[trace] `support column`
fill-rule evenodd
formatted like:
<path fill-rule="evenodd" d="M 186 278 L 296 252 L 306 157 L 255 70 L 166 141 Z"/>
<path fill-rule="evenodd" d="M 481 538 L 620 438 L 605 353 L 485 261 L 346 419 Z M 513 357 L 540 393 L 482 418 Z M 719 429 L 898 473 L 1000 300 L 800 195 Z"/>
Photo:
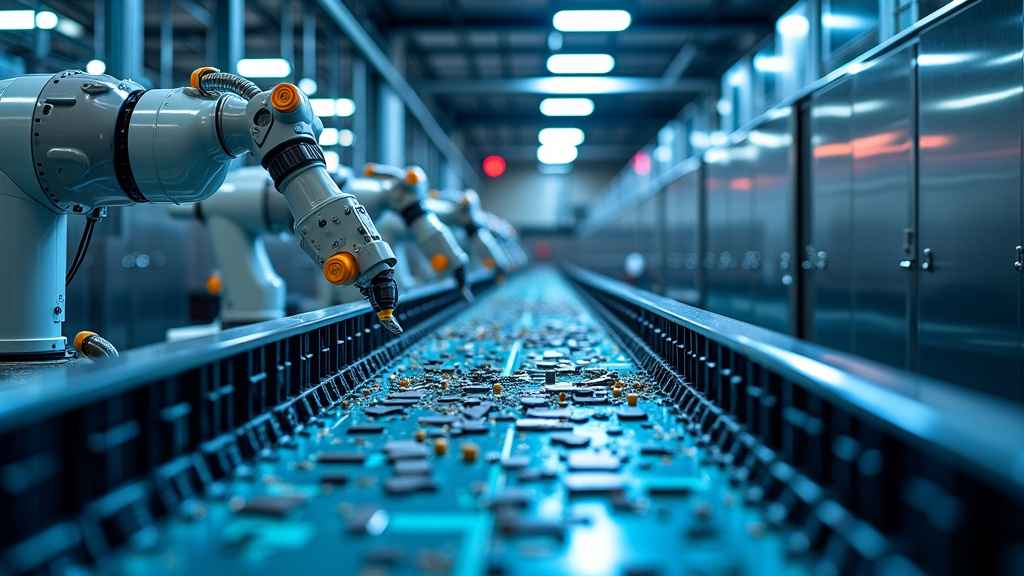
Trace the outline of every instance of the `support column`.
<path fill-rule="evenodd" d="M 404 166 L 406 162 L 405 150 L 406 146 L 406 113 L 404 104 L 398 94 L 388 84 L 382 83 L 379 87 L 379 96 L 380 108 L 379 112 L 380 126 L 378 143 L 379 159 L 381 163 L 398 166 Z M 400 35 L 393 38 L 391 44 L 390 59 L 398 73 L 404 76 L 406 72 L 406 38 Z"/>
<path fill-rule="evenodd" d="M 144 37 L 144 0 L 106 0 L 103 5 L 104 24 L 103 28 L 104 42 L 100 57 L 106 64 L 106 73 L 120 79 L 128 78 L 138 81 L 144 80 L 143 63 Z"/>
<path fill-rule="evenodd" d="M 245 7 L 244 0 L 218 0 L 215 7 L 213 26 L 214 44 L 213 65 L 223 71 L 237 73 L 237 62 L 245 56 Z"/>

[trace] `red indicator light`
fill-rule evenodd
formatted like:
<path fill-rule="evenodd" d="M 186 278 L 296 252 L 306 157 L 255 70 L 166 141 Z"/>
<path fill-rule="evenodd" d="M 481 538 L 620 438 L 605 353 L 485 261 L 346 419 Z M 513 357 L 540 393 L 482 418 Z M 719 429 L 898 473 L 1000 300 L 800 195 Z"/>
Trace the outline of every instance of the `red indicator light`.
<path fill-rule="evenodd" d="M 505 160 L 501 156 L 492 155 L 484 159 L 483 164 L 483 170 L 485 174 L 493 178 L 496 178 L 500 176 L 504 173 L 506 166 Z"/>
<path fill-rule="evenodd" d="M 640 175 L 645 175 L 649 173 L 651 169 L 651 156 L 646 152 L 641 150 L 632 157 L 632 164 L 635 172 Z"/>

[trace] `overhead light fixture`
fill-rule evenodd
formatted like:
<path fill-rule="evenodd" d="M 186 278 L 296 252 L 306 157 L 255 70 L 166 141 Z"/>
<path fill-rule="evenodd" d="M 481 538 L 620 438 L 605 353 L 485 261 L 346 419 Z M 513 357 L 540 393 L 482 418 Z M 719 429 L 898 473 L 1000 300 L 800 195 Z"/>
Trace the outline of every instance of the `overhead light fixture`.
<path fill-rule="evenodd" d="M 59 22 L 59 18 L 54 12 L 48 11 L 40 11 L 35 14 L 35 26 L 40 29 L 50 30 L 56 27 Z"/>
<path fill-rule="evenodd" d="M 790 14 L 779 19 L 776 25 L 776 29 L 781 35 L 793 37 L 802 36 L 806 36 L 809 31 L 809 22 L 805 16 L 797 14 Z"/>
<path fill-rule="evenodd" d="M 546 128 L 539 131 L 538 138 L 540 144 L 548 146 L 574 147 L 583 143 L 584 139 L 584 134 L 582 130 L 577 128 Z"/>
<path fill-rule="evenodd" d="M 353 145 L 355 137 L 353 131 L 348 129 L 343 129 L 339 131 L 339 145 L 343 147 L 349 147 Z"/>
<path fill-rule="evenodd" d="M 81 38 L 85 35 L 85 30 L 83 26 L 77 22 L 67 17 L 61 17 L 55 28 L 57 32 L 62 34 L 67 37 L 72 38 Z"/>
<path fill-rule="evenodd" d="M 631 16 L 629 12 L 622 10 L 563 10 L 556 13 L 553 18 L 553 24 L 556 29 L 563 32 L 612 32 L 625 30 L 631 23 Z"/>
<path fill-rule="evenodd" d="M 335 115 L 339 117 L 348 117 L 353 115 L 356 108 L 355 103 L 352 99 L 346 98 L 340 98 L 335 100 Z"/>
<path fill-rule="evenodd" d="M 785 58 L 777 56 L 756 55 L 753 60 L 753 64 L 754 68 L 762 72 L 767 72 L 778 73 L 786 71 L 787 67 L 787 63 Z"/>
<path fill-rule="evenodd" d="M 538 166 L 538 171 L 542 174 L 553 175 L 568 174 L 572 169 L 572 163 L 564 164 L 548 164 L 540 163 Z"/>
<path fill-rule="evenodd" d="M 308 96 L 312 96 L 317 92 L 318 88 L 318 84 L 315 79 L 304 77 L 297 82 L 297 87 L 302 91 Z"/>
<path fill-rule="evenodd" d="M 553 74 L 602 74 L 610 72 L 614 68 L 615 60 L 610 54 L 556 54 L 549 57 L 547 61 L 547 69 Z"/>
<path fill-rule="evenodd" d="M 574 161 L 578 155 L 578 149 L 574 146 L 562 146 L 540 145 L 537 151 L 537 157 L 540 162 L 544 164 L 566 164 Z"/>
<path fill-rule="evenodd" d="M 103 74 L 106 70 L 105 62 L 101 60 L 97 59 L 93 59 L 86 64 L 86 72 L 90 74 L 97 75 Z"/>
<path fill-rule="evenodd" d="M 546 116 L 587 116 L 593 113 L 594 109 L 594 101 L 588 98 L 546 98 L 540 102 L 540 112 Z"/>
<path fill-rule="evenodd" d="M 0 11 L 0 30 L 28 30 L 35 28 L 35 12 L 31 10 L 7 10 L 5 11 Z"/>
<path fill-rule="evenodd" d="M 287 60 L 280 58 L 246 58 L 238 61 L 236 70 L 238 74 L 245 77 L 260 78 L 283 78 L 289 76 L 292 71 L 291 65 Z"/>
<path fill-rule="evenodd" d="M 311 98 L 310 101 L 314 114 L 321 117 L 348 117 L 355 113 L 355 104 L 353 100 L 346 98 L 333 99 L 331 98 Z"/>
<path fill-rule="evenodd" d="M 324 128 L 319 137 L 318 142 L 320 145 L 325 147 L 330 146 L 334 146 L 339 144 L 339 130 L 336 128 Z"/>

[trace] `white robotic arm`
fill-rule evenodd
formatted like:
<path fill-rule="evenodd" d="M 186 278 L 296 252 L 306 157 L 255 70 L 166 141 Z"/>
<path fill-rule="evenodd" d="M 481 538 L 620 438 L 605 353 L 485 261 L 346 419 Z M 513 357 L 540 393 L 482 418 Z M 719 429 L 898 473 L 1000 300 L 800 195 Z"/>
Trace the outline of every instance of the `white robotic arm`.
<path fill-rule="evenodd" d="M 465 233 L 470 252 L 484 268 L 491 269 L 497 268 L 500 272 L 511 273 L 513 268 L 505 251 L 490 229 L 488 220 L 482 208 L 478 194 L 472 189 L 464 191 L 448 190 L 432 190 L 427 204 L 445 223 L 455 226 L 461 226 Z"/>
<path fill-rule="evenodd" d="M 65 355 L 66 340 L 61 333 L 65 306 L 66 214 L 86 214 L 97 208 L 147 202 L 195 202 L 210 196 L 222 185 L 231 158 L 250 151 L 269 173 L 290 207 L 301 246 L 333 283 L 358 285 L 388 329 L 401 331 L 391 312 L 397 303 L 397 288 L 393 279 L 394 255 L 354 196 L 341 193 L 327 171 L 315 135 L 322 128 L 307 99 L 290 83 L 265 92 L 241 77 L 206 68 L 194 72 L 191 87 L 168 90 L 146 90 L 134 82 L 72 70 L 53 75 L 27 75 L 0 82 L 0 189 L 0 210 L 7 225 L 0 227 L 0 355 L 10 359 L 35 359 Z"/>
<path fill-rule="evenodd" d="M 419 166 L 410 166 L 404 169 L 372 163 L 365 167 L 366 176 L 382 181 L 384 185 L 383 191 L 388 199 L 390 209 L 401 215 L 411 231 L 418 245 L 428 257 L 432 269 L 436 272 L 448 271 L 453 274 L 465 299 L 471 301 L 473 297 L 466 278 L 466 267 L 469 262 L 469 258 L 450 230 L 424 203 L 428 198 L 429 185 L 425 174 Z"/>

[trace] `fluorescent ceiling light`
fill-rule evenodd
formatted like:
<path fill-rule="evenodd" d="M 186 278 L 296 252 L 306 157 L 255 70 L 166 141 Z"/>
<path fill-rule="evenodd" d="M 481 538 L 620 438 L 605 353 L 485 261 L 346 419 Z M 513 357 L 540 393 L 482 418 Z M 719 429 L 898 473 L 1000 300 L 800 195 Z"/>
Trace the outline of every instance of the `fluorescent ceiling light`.
<path fill-rule="evenodd" d="M 760 71 L 778 73 L 786 71 L 788 66 L 785 58 L 777 56 L 758 55 L 754 57 L 753 62 L 754 68 Z"/>
<path fill-rule="evenodd" d="M 315 79 L 304 77 L 298 81 L 297 86 L 302 91 L 308 96 L 312 96 L 317 92 L 318 88 L 318 84 Z"/>
<path fill-rule="evenodd" d="M 336 99 L 326 98 L 311 98 L 310 101 L 314 114 L 321 117 L 349 117 L 355 112 L 355 103 L 351 99 L 345 98 Z"/>
<path fill-rule="evenodd" d="M 339 131 L 339 145 L 344 147 L 348 147 L 353 145 L 354 141 L 354 131 L 347 129 L 343 129 Z"/>
<path fill-rule="evenodd" d="M 289 76 L 292 71 L 291 65 L 287 60 L 280 58 L 248 58 L 239 60 L 237 64 L 237 72 L 240 76 L 259 78 L 283 78 Z"/>
<path fill-rule="evenodd" d="M 544 164 L 566 164 L 575 160 L 578 155 L 578 149 L 574 146 L 559 146 L 541 145 L 537 151 L 537 157 L 540 162 Z"/>
<path fill-rule="evenodd" d="M 311 98 L 309 99 L 314 115 L 321 117 L 332 117 L 335 115 L 336 105 L 334 99 L 324 98 Z"/>
<path fill-rule="evenodd" d="M 826 28 L 846 30 L 856 30 L 865 29 L 872 24 L 869 20 L 854 15 L 831 13 L 822 14 L 822 23 Z"/>
<path fill-rule="evenodd" d="M 543 145 L 550 146 L 573 147 L 582 144 L 584 140 L 584 135 L 583 131 L 577 128 L 545 128 L 540 131 L 538 135 L 539 142 Z"/>
<path fill-rule="evenodd" d="M 35 14 L 35 26 L 38 28 L 48 30 L 55 28 L 59 22 L 59 18 L 54 12 L 48 11 L 41 11 Z"/>
<path fill-rule="evenodd" d="M 353 100 L 348 98 L 340 98 L 335 101 L 335 115 L 339 117 L 348 117 L 353 115 L 355 111 L 355 104 Z"/>
<path fill-rule="evenodd" d="M 98 75 L 103 74 L 106 70 L 106 66 L 103 60 L 95 59 L 88 62 L 86 66 L 86 70 L 89 74 Z"/>
<path fill-rule="evenodd" d="M 540 102 L 540 112 L 546 116 L 588 116 L 594 111 L 594 101 L 588 98 L 546 98 Z"/>
<path fill-rule="evenodd" d="M 611 32 L 625 30 L 631 23 L 631 16 L 629 12 L 622 10 L 563 10 L 556 13 L 553 18 L 553 24 L 556 29 L 563 32 Z"/>
<path fill-rule="evenodd" d="M 334 146 L 339 144 L 339 130 L 336 128 L 324 128 L 319 137 L 318 142 L 322 146 Z"/>
<path fill-rule="evenodd" d="M 27 30 L 32 29 L 36 26 L 35 13 L 33 10 L 6 10 L 0 12 L 0 30 Z"/>
<path fill-rule="evenodd" d="M 614 67 L 615 62 L 613 56 L 606 54 L 554 54 L 547 60 L 547 67 L 550 72 L 557 74 L 601 74 L 610 72 Z"/>
<path fill-rule="evenodd" d="M 70 38 L 80 38 L 84 36 L 85 30 L 83 26 L 77 22 L 66 17 L 61 17 L 55 28 L 56 31 Z"/>
<path fill-rule="evenodd" d="M 809 31 L 809 22 L 805 16 L 797 14 L 790 14 L 779 19 L 776 26 L 778 32 L 784 36 L 794 37 L 807 35 Z"/>

